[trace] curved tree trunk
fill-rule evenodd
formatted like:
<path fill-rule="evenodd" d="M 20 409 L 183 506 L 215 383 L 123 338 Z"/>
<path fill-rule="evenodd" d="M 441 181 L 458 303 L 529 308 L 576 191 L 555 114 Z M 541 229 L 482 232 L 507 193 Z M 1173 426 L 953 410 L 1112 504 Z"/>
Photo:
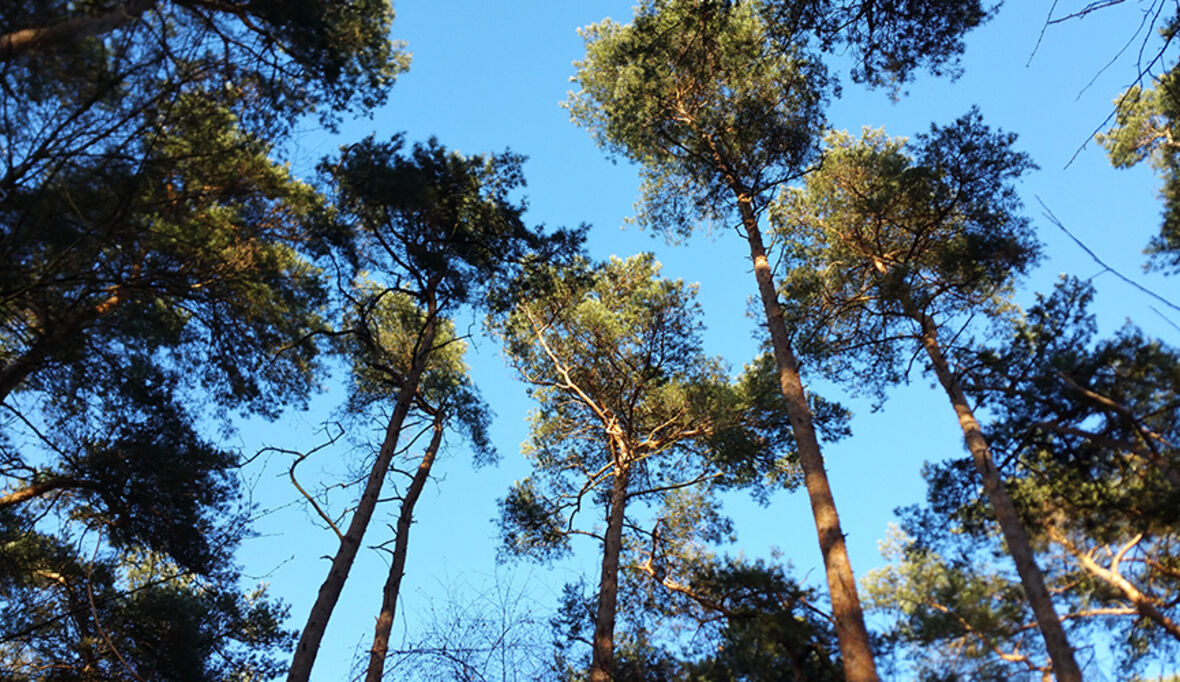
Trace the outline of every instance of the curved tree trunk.
<path fill-rule="evenodd" d="M 329 619 L 337 602 L 376 506 L 397 445 L 399 435 L 426 366 L 437 333 L 436 306 L 431 304 L 427 312 L 427 318 L 411 368 L 398 394 L 382 445 L 373 464 L 360 500 L 333 560 L 328 575 L 322 584 L 297 646 L 288 675 L 288 682 L 304 682 L 308 680 Z"/>
<path fill-rule="evenodd" d="M 797 360 L 793 354 L 758 224 L 748 197 L 739 194 L 738 205 L 751 256 L 779 374 L 780 389 L 786 402 L 818 535 L 846 679 L 850 682 L 863 682 L 879 680 L 854 576 L 812 419 L 812 415 L 800 377 Z"/>
<path fill-rule="evenodd" d="M 382 607 L 378 618 L 366 676 L 366 682 L 378 682 L 382 679 L 390 634 L 396 611 L 396 607 L 407 556 L 409 532 L 412 524 L 414 507 L 428 479 L 443 436 L 443 419 L 440 413 L 435 419 L 432 437 L 402 502 L 396 529 L 395 545 L 391 567 L 383 591 Z"/>
<path fill-rule="evenodd" d="M 613 679 L 613 635 L 616 617 L 618 590 L 618 576 L 628 477 L 627 464 L 615 465 L 604 545 L 598 604 L 595 627 L 590 678 L 592 682 L 608 682 Z"/>
<path fill-rule="evenodd" d="M 1001 531 L 1046 644 L 1057 680 L 1080 681 L 1082 676 L 1039 568 L 1027 533 L 997 469 L 989 446 L 968 402 L 958 379 L 951 370 L 938 341 L 937 328 L 929 316 L 911 311 L 921 326 L 923 345 L 930 359 L 936 374 L 956 412 L 965 442 L 980 476 L 984 490 Z"/>

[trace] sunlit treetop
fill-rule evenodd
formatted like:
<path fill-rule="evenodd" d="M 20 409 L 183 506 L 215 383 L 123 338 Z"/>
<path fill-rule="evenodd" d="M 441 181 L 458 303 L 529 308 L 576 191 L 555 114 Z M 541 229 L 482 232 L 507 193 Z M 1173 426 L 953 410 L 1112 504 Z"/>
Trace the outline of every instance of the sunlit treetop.
<path fill-rule="evenodd" d="M 463 358 L 468 344 L 458 336 L 453 321 L 440 319 L 430 350 L 422 348 L 422 335 L 427 323 L 427 314 L 409 294 L 380 287 L 370 281 L 360 281 L 354 293 L 356 305 L 346 314 L 345 327 L 349 333 L 337 337 L 337 350 L 347 355 L 352 367 L 352 377 L 348 405 L 349 414 L 366 415 L 387 408 L 391 399 L 406 382 L 416 355 L 423 351 L 428 351 L 425 369 L 421 377 L 414 406 L 415 410 L 446 417 L 450 424 L 466 438 L 472 447 L 477 465 L 495 462 L 499 457 L 487 431 L 492 414 L 468 374 L 469 369 Z"/>
<path fill-rule="evenodd" d="M 727 8 L 716 4 L 674 0 L 642 4 L 631 24 L 623 26 L 608 20 L 585 28 L 586 58 L 576 63 L 579 92 L 572 93 L 566 104 L 574 121 L 587 129 L 605 149 L 642 164 L 644 183 L 640 220 L 657 229 L 687 232 L 698 218 L 719 218 L 731 209 L 734 186 L 754 197 L 797 175 L 812 157 L 823 124 L 822 105 L 830 92 L 825 69 L 802 45 L 774 40 L 755 3 L 740 3 Z"/>
<path fill-rule="evenodd" d="M 873 84 L 899 86 L 918 68 L 954 73 L 964 34 L 989 16 L 978 1 L 954 2 L 807 1 L 803 2 L 690 2 L 683 0 L 649 0 L 638 7 L 633 22 L 624 26 L 608 20 L 585 28 L 586 58 L 576 63 L 578 89 L 566 103 L 572 118 L 609 151 L 641 164 L 644 181 L 639 220 L 657 229 L 686 233 L 697 219 L 716 220 L 726 215 L 743 195 L 759 209 L 776 187 L 801 175 L 816 158 L 818 141 L 824 128 L 824 104 L 837 88 L 821 58 L 824 50 L 851 49 L 855 58 L 854 77 Z"/>
<path fill-rule="evenodd" d="M 1180 141 L 1176 140 L 1180 132 L 1180 64 L 1173 64 L 1168 71 L 1159 76 L 1151 87 L 1133 86 L 1115 99 L 1115 122 L 1111 128 L 1096 137 L 1107 150 L 1111 162 L 1115 167 L 1128 168 L 1146 160 L 1162 178 L 1160 195 L 1164 203 L 1159 234 L 1153 238 L 1147 249 L 1152 267 L 1174 274 L 1180 273 Z M 1169 43 L 1180 29 L 1180 19 L 1174 18 L 1161 32 Z"/>
<path fill-rule="evenodd" d="M 827 136 L 823 164 L 798 187 L 784 190 L 771 209 L 771 221 L 787 267 L 781 280 L 789 315 L 806 349 L 846 364 L 852 355 L 877 354 L 870 372 L 889 377 L 907 352 L 891 342 L 914 334 L 909 318 L 926 314 L 943 323 L 956 316 L 1002 309 L 1016 279 L 1035 263 L 1040 252 L 1028 219 L 1022 213 L 1014 182 L 1033 165 L 1026 155 L 1014 150 L 1015 135 L 991 130 L 974 110 L 949 125 L 936 127 L 910 141 L 867 129 L 859 139 L 840 131 Z"/>

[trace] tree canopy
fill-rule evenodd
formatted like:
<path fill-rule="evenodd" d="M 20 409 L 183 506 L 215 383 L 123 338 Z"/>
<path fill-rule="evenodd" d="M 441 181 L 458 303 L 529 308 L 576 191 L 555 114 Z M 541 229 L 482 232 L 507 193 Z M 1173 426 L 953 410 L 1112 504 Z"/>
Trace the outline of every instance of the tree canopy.
<path fill-rule="evenodd" d="M 15 2 L 0 9 L 0 347 L 4 539 L 4 673 L 21 676 L 52 669 L 71 679 L 150 678 L 184 673 L 194 680 L 277 673 L 291 636 L 282 629 L 283 609 L 257 591 L 241 592 L 233 555 L 253 512 L 241 498 L 238 451 L 218 444 L 209 427 L 226 429 L 234 412 L 276 418 L 286 406 L 305 404 L 319 374 L 317 334 L 325 328 L 324 284 L 308 253 L 309 220 L 322 198 L 273 157 L 298 116 L 317 111 L 329 125 L 347 110 L 377 104 L 407 60 L 387 35 L 392 14 L 385 3 L 284 3 L 260 4 Z"/>
<path fill-rule="evenodd" d="M 615 259 L 594 268 L 555 269 L 541 266 L 513 286 L 512 305 L 492 323 L 539 407 L 532 417 L 528 451 L 535 473 L 517 482 L 501 503 L 503 536 L 507 552 L 545 559 L 567 550 L 572 537 L 587 535 L 604 543 L 593 640 L 592 679 L 607 679 L 621 670 L 614 657 L 615 606 L 622 582 L 654 578 L 658 589 L 665 589 L 669 571 L 692 570 L 691 562 L 676 561 L 680 543 L 670 529 L 686 523 L 686 513 L 694 504 L 706 510 L 713 505 L 709 491 L 721 485 L 741 483 L 765 476 L 780 484 L 796 484 L 790 439 L 783 437 L 783 409 L 771 382 L 731 382 L 720 363 L 703 355 L 693 293 L 685 284 L 658 278 L 659 265 L 649 256 Z M 603 533 L 585 528 L 580 512 L 591 505 L 601 506 L 608 523 Z M 703 519 L 697 532 L 716 542 L 725 533 L 726 521 Z"/>
<path fill-rule="evenodd" d="M 1091 303 L 1111 291 L 1106 240 L 1086 251 L 1103 269 L 1079 268 L 1025 213 L 1021 196 L 1069 190 L 1021 150 L 1052 167 L 1051 134 L 1012 114 L 1044 100 L 998 68 L 1014 45 L 990 41 L 984 107 L 905 139 L 885 135 L 915 120 L 882 112 L 848 89 L 863 86 L 900 110 L 908 87 L 923 91 L 922 116 L 955 104 L 961 90 L 927 91 L 926 77 L 961 77 L 974 29 L 1013 10 L 974 0 L 642 0 L 630 15 L 586 26 L 565 111 L 609 155 L 640 175 L 635 221 L 665 239 L 655 255 L 605 258 L 623 241 L 534 225 L 531 218 L 615 220 L 591 163 L 529 113 L 521 83 L 553 76 L 537 63 L 502 69 L 495 52 L 524 54 L 494 10 L 473 5 L 440 19 L 466 61 L 445 63 L 424 43 L 421 56 L 448 69 L 443 95 L 380 111 L 411 57 L 396 36 L 390 0 L 15 0 L 0 10 L 0 679 L 309 679 L 349 672 L 358 679 L 778 680 L 981 679 L 1168 676 L 1180 658 L 1180 556 L 1177 551 L 1180 354 L 1168 335 L 1169 312 L 1108 327 L 1132 308 Z M 1162 223 L 1149 244 L 1149 279 L 1177 274 L 1173 4 L 1113 1 L 1051 7 L 1032 53 L 1051 27 L 1125 6 L 1141 19 L 1138 73 L 1101 126 L 1102 168 L 1151 165 L 1162 179 Z M 881 519 L 881 499 L 903 499 L 908 466 L 925 455 L 926 501 L 898 510 L 878 567 L 856 578 L 851 563 Z M 723 264 L 736 234 L 755 279 L 753 344 L 736 339 L 736 272 Z M 524 556 L 546 565 L 520 582 L 498 569 L 480 595 L 465 589 L 498 538 L 501 562 Z M 1086 225 L 1122 238 L 1130 192 L 1068 208 L 1107 213 Z M 536 174 L 520 153 L 461 154 L 453 144 L 492 150 L 505 143 L 559 163 Z M 1034 300 L 1027 286 L 1044 262 L 1074 272 Z M 849 441 L 852 413 L 817 390 L 887 414 L 857 418 L 870 433 Z M 563 191 L 526 212 L 525 173 Z M 522 459 L 510 473 L 484 469 L 527 430 Z M 908 383 L 923 372 L 951 405 L 955 420 Z M 502 351 L 523 390 L 488 365 L 488 351 Z M 330 443 L 308 446 L 307 429 L 323 418 Z M 341 651 L 358 627 L 373 628 L 350 654 Z M 785 493 L 806 490 L 807 521 Z M 938 428 L 961 431 L 965 455 Z M 796 541 L 814 529 L 818 554 Z"/>

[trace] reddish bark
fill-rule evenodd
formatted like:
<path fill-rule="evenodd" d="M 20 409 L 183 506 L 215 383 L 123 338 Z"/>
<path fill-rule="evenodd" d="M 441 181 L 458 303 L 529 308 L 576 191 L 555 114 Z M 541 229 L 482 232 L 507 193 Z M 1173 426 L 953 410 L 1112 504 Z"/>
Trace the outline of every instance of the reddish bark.
<path fill-rule="evenodd" d="M 748 197 L 739 194 L 739 208 L 749 247 L 755 275 L 771 338 L 773 351 L 779 373 L 780 389 L 786 403 L 819 540 L 846 679 L 852 682 L 875 682 L 879 679 L 852 568 L 805 392 L 791 345 L 756 217 Z"/>
<path fill-rule="evenodd" d="M 621 551 L 629 466 L 625 459 L 625 450 L 620 450 L 619 456 L 624 462 L 616 462 L 614 471 L 603 554 L 590 675 L 591 682 L 608 682 L 613 679 L 613 636 L 617 609 L 619 564 Z"/>

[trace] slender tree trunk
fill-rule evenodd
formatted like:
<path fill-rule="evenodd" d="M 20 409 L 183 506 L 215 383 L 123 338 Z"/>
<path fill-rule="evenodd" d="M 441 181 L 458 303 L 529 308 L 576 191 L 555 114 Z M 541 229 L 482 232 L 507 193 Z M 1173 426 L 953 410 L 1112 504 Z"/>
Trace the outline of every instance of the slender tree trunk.
<path fill-rule="evenodd" d="M 831 599 L 833 613 L 846 679 L 850 682 L 862 682 L 879 680 L 854 576 L 812 419 L 812 415 L 791 346 L 759 227 L 748 196 L 739 195 L 738 204 L 767 321 L 779 375 L 780 389 L 786 402 L 815 522 Z"/>
<path fill-rule="evenodd" d="M 618 590 L 618 577 L 627 487 L 629 472 L 626 463 L 615 466 L 604 544 L 598 603 L 593 644 L 593 652 L 590 673 L 591 682 L 608 682 L 613 679 L 613 636 L 616 617 Z"/>
<path fill-rule="evenodd" d="M 406 562 L 409 534 L 413 518 L 414 508 L 428 479 L 444 433 L 442 414 L 435 417 L 432 437 L 402 502 L 396 529 L 395 545 L 391 567 L 383 591 L 382 607 L 378 618 L 366 676 L 366 682 L 380 682 L 383 675 L 390 634 L 395 615 L 398 596 Z"/>
<path fill-rule="evenodd" d="M 435 305 L 430 305 L 426 323 L 419 341 L 419 346 L 404 384 L 399 391 L 381 448 L 368 476 L 364 490 L 347 530 L 333 559 L 328 575 L 322 584 L 297 646 L 288 675 L 288 682 L 307 682 L 329 619 L 337 602 L 376 506 L 397 445 L 399 435 L 431 352 L 437 330 Z"/>
<path fill-rule="evenodd" d="M 966 444 L 981 478 L 985 492 L 1016 568 L 1046 644 L 1056 678 L 1063 681 L 1080 681 L 1082 676 L 1039 568 L 1027 533 L 997 469 L 989 446 L 968 402 L 958 379 L 951 370 L 939 344 L 936 325 L 928 315 L 911 311 L 921 326 L 923 343 L 937 376 L 956 412 Z"/>

